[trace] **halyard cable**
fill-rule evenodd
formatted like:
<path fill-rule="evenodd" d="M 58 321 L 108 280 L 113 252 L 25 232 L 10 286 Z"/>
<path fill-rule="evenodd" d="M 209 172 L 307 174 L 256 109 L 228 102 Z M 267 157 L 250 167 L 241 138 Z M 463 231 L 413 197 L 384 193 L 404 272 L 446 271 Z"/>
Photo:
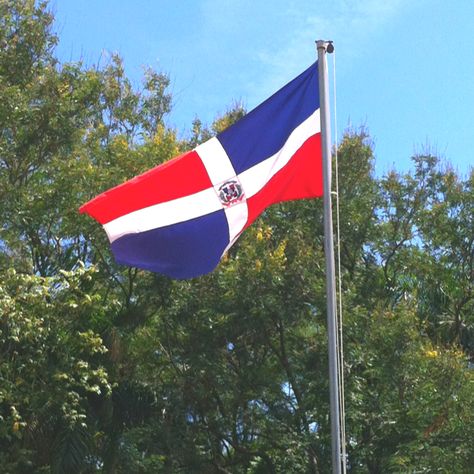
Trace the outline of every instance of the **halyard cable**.
<path fill-rule="evenodd" d="M 336 82 L 336 54 L 334 50 L 333 59 L 333 74 L 334 130 L 335 170 L 336 206 L 336 233 L 337 247 L 338 301 L 337 321 L 338 329 L 337 336 L 339 375 L 339 393 L 340 415 L 341 437 L 341 447 L 343 463 L 342 468 L 342 472 L 346 474 L 346 466 L 347 462 L 346 445 L 345 418 L 344 370 L 343 326 L 342 297 L 341 247 L 340 228 L 340 211 L 339 188 L 338 151 L 337 105 Z"/>

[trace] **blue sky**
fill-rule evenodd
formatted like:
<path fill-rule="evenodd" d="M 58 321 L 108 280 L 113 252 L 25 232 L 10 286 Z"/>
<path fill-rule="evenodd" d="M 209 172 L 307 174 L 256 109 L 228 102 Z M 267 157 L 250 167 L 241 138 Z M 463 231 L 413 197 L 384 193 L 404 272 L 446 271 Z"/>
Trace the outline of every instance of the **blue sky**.
<path fill-rule="evenodd" d="M 62 61 L 82 59 L 88 65 L 106 61 L 109 52 L 117 52 L 123 57 L 127 73 L 136 84 L 140 83 L 144 65 L 167 73 L 171 76 L 174 108 L 167 122 L 184 135 L 196 116 L 208 124 L 237 100 L 250 110 L 310 65 L 316 58 L 315 39 L 332 39 L 336 49 L 337 119 L 339 137 L 348 125 L 355 127 L 366 125 L 374 142 L 377 174 L 382 174 L 393 168 L 402 171 L 408 169 L 412 154 L 430 149 L 465 174 L 474 163 L 474 154 L 470 149 L 474 132 L 474 2 L 470 0 L 328 0 L 324 2 L 314 0 L 52 0 L 51 5 L 56 17 L 56 30 L 61 38 L 57 54 Z"/>

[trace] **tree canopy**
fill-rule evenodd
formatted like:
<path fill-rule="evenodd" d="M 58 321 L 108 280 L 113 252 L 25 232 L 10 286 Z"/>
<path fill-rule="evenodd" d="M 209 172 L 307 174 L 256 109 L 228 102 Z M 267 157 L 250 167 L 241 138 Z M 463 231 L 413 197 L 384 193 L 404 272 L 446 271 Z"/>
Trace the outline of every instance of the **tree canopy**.
<path fill-rule="evenodd" d="M 60 62 L 55 55 L 54 17 L 47 3 L 30 0 L 0 0 L 0 466 L 4 473 L 327 473 L 331 471 L 322 203 L 319 199 L 285 203 L 268 209 L 229 252 L 214 273 L 190 281 L 174 281 L 156 274 L 117 265 L 111 256 L 105 234 L 93 220 L 78 214 L 79 206 L 97 194 L 167 160 L 228 126 L 245 113 L 237 104 L 208 128 L 196 118 L 187 137 L 181 139 L 165 121 L 172 108 L 168 74 L 147 69 L 140 88 L 133 87 L 117 54 L 104 67 Z M 429 152 L 413 157 L 413 171 L 375 176 L 373 147 L 366 129 L 348 130 L 338 145 L 339 166 L 341 258 L 344 329 L 348 471 L 353 473 L 422 472 L 468 473 L 474 464 L 474 171 L 464 177 Z"/>

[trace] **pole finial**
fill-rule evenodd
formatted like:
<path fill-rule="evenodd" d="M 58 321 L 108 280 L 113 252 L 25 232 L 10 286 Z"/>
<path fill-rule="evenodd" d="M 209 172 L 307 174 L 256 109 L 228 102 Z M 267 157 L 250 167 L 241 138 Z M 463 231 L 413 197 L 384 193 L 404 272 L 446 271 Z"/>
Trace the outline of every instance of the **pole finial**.
<path fill-rule="evenodd" d="M 334 52 L 334 48 L 333 41 L 331 40 L 318 40 L 316 41 L 317 47 L 317 49 L 323 48 L 326 52 L 330 54 Z"/>

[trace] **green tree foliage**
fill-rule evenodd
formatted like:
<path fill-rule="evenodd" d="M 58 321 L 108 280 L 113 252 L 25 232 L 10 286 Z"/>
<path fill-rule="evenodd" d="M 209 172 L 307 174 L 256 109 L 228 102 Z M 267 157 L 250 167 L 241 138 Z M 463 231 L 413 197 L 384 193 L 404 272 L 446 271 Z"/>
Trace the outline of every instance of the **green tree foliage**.
<path fill-rule="evenodd" d="M 321 200 L 286 203 L 269 209 L 237 242 L 214 273 L 191 281 L 173 281 L 161 276 L 115 265 L 103 232 L 94 221 L 78 214 L 79 206 L 97 194 L 159 164 L 226 128 L 246 112 L 237 103 L 207 128 L 197 118 L 188 137 L 180 140 L 164 121 L 172 106 L 167 75 L 146 69 L 141 89 L 133 88 L 117 55 L 102 67 L 88 67 L 80 63 L 62 64 L 54 57 L 53 17 L 46 4 L 29 0 L 0 0 L 0 319 L 0 471 L 7 473 L 329 473 L 331 469 L 327 360 L 324 250 Z M 474 429 L 473 238 L 474 174 L 462 177 L 428 153 L 414 157 L 414 171 L 402 175 L 394 171 L 382 177 L 374 177 L 372 144 L 366 130 L 348 131 L 338 146 L 340 174 L 342 287 L 345 313 L 344 330 L 348 468 L 353 473 L 420 472 L 465 473 L 472 469 Z"/>
<path fill-rule="evenodd" d="M 51 464 L 56 472 L 76 472 L 87 466 L 91 459 L 86 456 L 92 446 L 92 433 L 88 428 L 96 425 L 90 409 L 101 398 L 110 396 L 112 388 L 103 360 L 107 350 L 102 340 L 91 328 L 90 319 L 107 310 L 108 302 L 90 296 L 94 270 L 80 267 L 72 272 L 60 271 L 56 277 L 45 277 L 18 273 L 12 268 L 2 273 L 2 284 L 0 288 L 0 307 L 2 319 L 0 325 L 0 346 L 2 350 L 2 363 L 0 371 L 0 402 L 2 419 L 0 439 L 1 446 L 0 463 L 4 472 L 30 472 L 35 467 Z"/>

